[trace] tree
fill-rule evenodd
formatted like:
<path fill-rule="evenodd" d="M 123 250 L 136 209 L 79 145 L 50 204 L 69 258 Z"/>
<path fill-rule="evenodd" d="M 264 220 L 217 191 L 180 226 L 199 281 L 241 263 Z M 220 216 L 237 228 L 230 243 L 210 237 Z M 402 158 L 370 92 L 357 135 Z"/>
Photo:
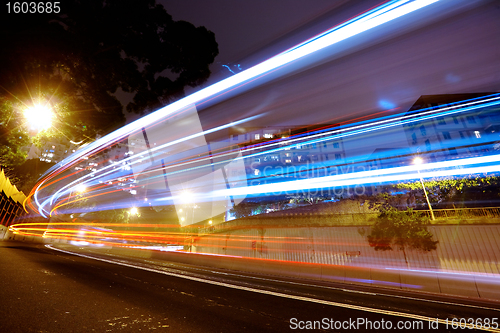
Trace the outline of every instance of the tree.
<path fill-rule="evenodd" d="M 428 218 L 420 212 L 413 211 L 410 207 L 405 211 L 399 211 L 392 207 L 387 209 L 383 209 L 379 215 L 377 220 L 370 233 L 367 237 L 369 243 L 376 251 L 380 250 L 384 251 L 393 250 L 393 246 L 402 251 L 407 265 L 409 268 L 406 252 L 407 249 L 413 249 L 428 252 L 436 249 L 438 241 L 432 240 L 433 235 L 427 229 Z"/>
<path fill-rule="evenodd" d="M 35 185 L 38 179 L 51 167 L 56 163 L 50 163 L 36 159 L 28 159 L 30 160 L 25 160 L 13 170 L 14 178 L 21 185 L 20 190 L 27 194 L 28 194 Z"/>
<path fill-rule="evenodd" d="M 26 153 L 21 148 L 29 143 L 29 137 L 22 127 L 22 121 L 14 113 L 11 106 L 11 103 L 0 97 L 0 165 L 5 171 L 7 176 L 15 183 L 16 181 L 16 174 L 14 169 L 25 161 L 26 157 Z"/>
<path fill-rule="evenodd" d="M 424 185 L 428 193 L 430 201 L 444 205 L 451 203 L 455 208 L 455 204 L 472 206 L 470 205 L 485 203 L 491 201 L 497 202 L 500 198 L 499 190 L 500 186 L 500 177 L 496 176 L 488 176 L 469 175 L 461 177 L 442 177 L 424 180 Z M 397 185 L 398 188 L 409 189 L 413 191 L 418 191 L 423 193 L 422 185 L 419 181 L 409 183 L 402 183 Z"/>
<path fill-rule="evenodd" d="M 237 219 L 254 215 L 254 210 L 258 207 L 258 203 L 253 202 L 245 200 L 236 205 L 234 205 L 234 207 L 230 209 L 230 213 Z"/>
<path fill-rule="evenodd" d="M 92 137 L 92 132 L 107 131 L 123 122 L 122 105 L 114 95 L 118 89 L 134 94 L 133 101 L 127 105 L 127 110 L 139 113 L 150 112 L 182 96 L 186 86 L 194 86 L 205 82 L 210 74 L 209 66 L 219 52 L 214 34 L 203 27 L 196 27 L 190 23 L 182 21 L 175 22 L 162 6 L 154 0 L 93 0 L 89 1 L 69 0 L 64 2 L 60 13 L 29 15 L 7 15 L 0 23 L 3 50 L 0 54 L 0 85 L 3 89 L 2 94 L 17 103 L 29 105 L 43 100 L 61 106 L 57 116 L 61 126 L 71 128 L 67 135 L 78 135 L 87 134 Z"/>
<path fill-rule="evenodd" d="M 25 108 L 38 104 L 49 105 L 54 112 L 54 126 L 36 137 L 37 142 L 50 137 L 65 137 L 74 141 L 93 141 L 96 134 L 105 134 L 124 124 L 123 106 L 115 95 L 120 90 L 133 94 L 133 100 L 125 107 L 128 111 L 142 114 L 150 112 L 183 96 L 185 87 L 198 85 L 206 81 L 210 74 L 209 66 L 218 54 L 218 48 L 214 34 L 203 27 L 196 27 L 190 23 L 182 21 L 174 21 L 162 5 L 156 4 L 156 0 L 68 0 L 61 3 L 61 13 L 5 15 L 0 22 L 0 33 L 2 44 L 0 55 L 0 135 L 2 165 L 9 167 L 19 165 L 24 157 L 19 148 L 27 144 L 26 127 L 21 113 Z"/>

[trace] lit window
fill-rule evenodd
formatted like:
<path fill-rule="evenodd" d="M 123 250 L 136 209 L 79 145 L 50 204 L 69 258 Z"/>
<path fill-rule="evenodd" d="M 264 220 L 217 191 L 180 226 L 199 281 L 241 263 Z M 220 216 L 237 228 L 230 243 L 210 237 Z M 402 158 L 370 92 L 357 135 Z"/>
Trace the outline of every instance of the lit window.
<path fill-rule="evenodd" d="M 260 173 L 261 172 L 257 169 L 255 169 L 254 173 L 257 177 Z"/>
<path fill-rule="evenodd" d="M 255 140 L 259 140 L 260 138 L 260 134 L 255 134 Z"/>
<path fill-rule="evenodd" d="M 481 138 L 481 135 L 479 131 L 474 131 L 476 138 Z"/>
<path fill-rule="evenodd" d="M 267 139 L 272 138 L 273 138 L 273 135 L 271 134 L 265 133 L 267 134 L 262 135 L 265 137 L 263 138 L 269 138 Z"/>
<path fill-rule="evenodd" d="M 286 159 L 285 162 L 287 163 L 291 163 L 292 162 L 291 159 Z"/>

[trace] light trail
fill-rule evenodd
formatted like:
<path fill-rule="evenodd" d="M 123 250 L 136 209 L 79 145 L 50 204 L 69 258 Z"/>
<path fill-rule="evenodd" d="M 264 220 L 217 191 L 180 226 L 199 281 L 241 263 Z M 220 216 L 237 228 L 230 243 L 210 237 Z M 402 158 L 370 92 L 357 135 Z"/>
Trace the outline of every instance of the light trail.
<path fill-rule="evenodd" d="M 305 137 L 289 138 L 283 141 L 274 142 L 256 147 L 251 147 L 242 151 L 247 155 L 235 159 L 247 159 L 284 150 L 299 144 L 310 144 L 350 137 L 357 136 L 398 126 L 421 122 L 452 114 L 460 114 L 499 105 L 500 101 L 500 95 L 496 94 L 482 99 L 465 102 L 430 110 L 423 110 L 421 114 L 397 115 L 384 119 L 367 122 L 360 124 L 353 124 L 340 130 L 334 130 L 317 133 L 312 133 Z M 269 183 L 279 182 L 282 192 L 356 185 L 382 183 L 418 179 L 417 166 L 407 166 L 409 167 L 390 168 L 326 177 L 319 177 L 283 182 L 279 178 L 267 177 Z M 435 170 L 420 174 L 425 178 L 483 173 L 500 171 L 498 167 L 498 159 L 495 155 L 475 158 L 459 159 L 445 162 L 429 163 L 418 168 L 422 169 Z M 130 177 L 113 169 L 113 164 L 76 180 L 60 189 L 55 193 L 69 194 L 74 191 L 73 187 L 83 184 L 94 185 L 98 184 L 99 179 L 110 175 L 114 177 L 105 181 L 115 181 L 121 177 Z M 206 201 L 217 195 L 227 196 L 257 195 L 276 192 L 274 184 L 237 188 L 211 193 L 194 193 L 193 196 L 198 200 Z M 195 169 L 189 167 L 201 161 L 208 161 L 215 157 L 207 157 L 195 160 L 177 163 L 161 168 L 168 175 Z M 124 163 L 140 163 L 147 152 L 125 158 Z M 216 155 L 220 162 L 213 162 L 212 165 L 223 164 L 229 161 L 223 158 L 235 153 L 230 152 Z M 76 202 L 69 200 L 66 202 L 55 205 L 52 211 L 61 206 Z M 322 165 L 323 168 L 335 166 L 339 164 L 333 160 L 329 164 Z M 153 151 L 158 152 L 165 146 L 170 146 L 170 142 L 158 147 Z M 457 167 L 476 164 L 476 166 L 456 170 Z M 153 182 L 160 175 L 147 178 L 148 182 Z M 156 200 L 164 201 L 175 199 L 171 196 Z M 160 169 L 153 169 L 143 173 L 145 176 Z M 497 165 L 480 166 L 485 163 L 497 163 Z M 180 171 L 170 172 L 169 168 L 180 169 Z M 97 195 L 104 195 L 110 191 L 104 191 Z M 263 150 L 259 152 L 249 153 L 257 149 Z M 53 195 L 50 200 L 55 200 Z M 455 168 L 450 172 L 449 168 Z"/>
<path fill-rule="evenodd" d="M 97 175 L 91 174 L 68 184 L 54 194 L 50 194 L 48 198 L 41 199 L 39 192 L 49 180 L 70 167 L 78 161 L 94 154 L 109 145 L 120 141 L 132 134 L 173 114 L 181 113 L 189 107 L 213 98 L 225 92 L 240 86 L 284 66 L 330 46 L 376 27 L 434 3 L 439 0 L 417 0 L 413 1 L 402 0 L 398 1 L 391 1 L 347 22 L 333 28 L 326 32 L 257 65 L 186 97 L 132 123 L 102 138 L 78 151 L 51 169 L 36 189 L 33 196 L 39 212 L 45 218 L 53 208 L 45 208 L 53 204 L 67 191 L 71 192 L 71 187 Z"/>

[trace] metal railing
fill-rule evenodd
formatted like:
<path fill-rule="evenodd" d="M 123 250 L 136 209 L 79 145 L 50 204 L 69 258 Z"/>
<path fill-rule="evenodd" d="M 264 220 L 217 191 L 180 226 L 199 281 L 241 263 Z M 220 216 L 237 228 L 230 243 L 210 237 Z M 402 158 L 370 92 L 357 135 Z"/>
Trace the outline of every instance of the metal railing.
<path fill-rule="evenodd" d="M 484 208 L 467 208 L 445 209 L 433 209 L 434 214 L 436 218 L 451 219 L 478 218 L 483 218 L 481 217 L 490 218 L 500 218 L 500 207 L 486 207 Z M 427 210 L 423 211 L 430 216 L 430 212 Z"/>

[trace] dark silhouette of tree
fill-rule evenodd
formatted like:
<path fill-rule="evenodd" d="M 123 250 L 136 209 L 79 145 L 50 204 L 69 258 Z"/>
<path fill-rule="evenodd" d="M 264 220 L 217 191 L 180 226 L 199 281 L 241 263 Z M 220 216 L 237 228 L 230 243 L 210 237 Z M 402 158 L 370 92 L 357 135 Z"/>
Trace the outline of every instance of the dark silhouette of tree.
<path fill-rule="evenodd" d="M 135 94 L 132 101 L 126 107 L 128 111 L 144 114 L 152 111 L 183 96 L 185 87 L 198 85 L 206 81 L 210 74 L 209 66 L 219 52 L 214 34 L 203 27 L 196 27 L 190 23 L 182 21 L 173 21 L 163 6 L 151 0 L 68 0 L 61 3 L 61 12 L 48 14 L 5 15 L 0 22 L 0 34 L 2 41 L 2 51 L 0 55 L 0 94 L 14 103 L 14 108 L 37 103 L 41 100 L 56 104 L 57 131 L 73 139 L 79 140 L 86 136 L 93 139 L 96 132 L 108 132 L 124 122 L 123 107 L 115 95 L 118 89 Z"/>
<path fill-rule="evenodd" d="M 25 161 L 13 170 L 17 181 L 21 185 L 20 189 L 27 195 L 35 185 L 38 179 L 51 167 L 56 163 L 50 163 L 36 159 L 30 159 Z"/>
<path fill-rule="evenodd" d="M 367 237 L 369 243 L 376 251 L 380 250 L 385 251 L 395 248 L 402 251 L 407 265 L 409 267 L 406 251 L 408 249 L 416 249 L 424 252 L 428 252 L 436 249 L 438 241 L 432 240 L 433 234 L 427 230 L 428 218 L 423 214 L 409 208 L 405 211 L 400 211 L 391 207 L 382 210 L 375 224 L 371 229 L 370 233 Z"/>
<path fill-rule="evenodd" d="M 253 202 L 249 201 L 243 201 L 241 202 L 230 209 L 230 213 L 236 218 L 241 218 L 251 216 L 254 214 L 254 210 L 258 207 L 258 203 Z"/>
<path fill-rule="evenodd" d="M 198 85 L 206 81 L 210 74 L 209 66 L 218 54 L 218 47 L 214 34 L 203 27 L 196 27 L 190 23 L 182 21 L 173 21 L 163 6 L 152 0 L 67 0 L 60 3 L 61 13 L 16 14 L 4 15 L 0 21 L 0 37 L 2 44 L 0 55 L 0 163 L 9 172 L 23 163 L 26 155 L 21 148 L 30 144 L 27 127 L 22 112 L 25 108 L 38 104 L 49 104 L 55 115 L 51 129 L 39 133 L 34 142 L 63 137 L 77 142 L 94 140 L 96 134 L 105 134 L 124 124 L 124 107 L 115 95 L 120 91 L 133 94 L 133 100 L 125 107 L 128 111 L 142 114 L 151 112 L 183 96 L 185 87 Z"/>

